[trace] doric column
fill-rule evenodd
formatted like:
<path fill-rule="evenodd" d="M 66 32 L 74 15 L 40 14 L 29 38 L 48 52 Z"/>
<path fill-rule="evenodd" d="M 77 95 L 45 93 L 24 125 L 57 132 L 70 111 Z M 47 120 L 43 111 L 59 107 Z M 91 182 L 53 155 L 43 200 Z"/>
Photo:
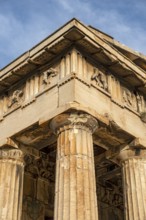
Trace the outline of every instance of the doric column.
<path fill-rule="evenodd" d="M 120 152 L 119 159 L 121 160 L 123 176 L 124 199 L 125 217 L 126 220 L 145 220 L 146 218 L 146 150 L 142 149 L 128 149 Z"/>
<path fill-rule="evenodd" d="M 57 147 L 56 179 L 55 198 L 55 207 L 54 220 L 98 220 L 97 203 L 96 191 L 94 163 L 93 146 L 92 133 L 97 126 L 97 122 L 94 118 L 87 114 L 63 114 L 58 116 L 52 121 L 51 126 L 58 134 Z"/>
<path fill-rule="evenodd" d="M 24 166 L 23 159 L 23 154 L 21 150 L 12 148 L 2 148 L 4 149 L 0 149 L 0 219 L 3 220 L 20 220 L 21 218 L 22 199 L 23 181 Z"/>

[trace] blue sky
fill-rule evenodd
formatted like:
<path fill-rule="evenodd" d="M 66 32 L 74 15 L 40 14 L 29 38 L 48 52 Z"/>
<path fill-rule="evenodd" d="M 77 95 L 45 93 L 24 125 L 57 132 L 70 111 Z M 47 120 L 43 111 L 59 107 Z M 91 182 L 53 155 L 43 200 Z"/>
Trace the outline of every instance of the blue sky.
<path fill-rule="evenodd" d="M 80 20 L 87 25 L 91 25 L 99 29 L 112 36 L 117 40 L 133 49 L 146 55 L 146 0 L 0 0 L 0 68 L 2 68 L 23 53 L 31 48 L 53 32 L 69 20 L 74 17 Z"/>

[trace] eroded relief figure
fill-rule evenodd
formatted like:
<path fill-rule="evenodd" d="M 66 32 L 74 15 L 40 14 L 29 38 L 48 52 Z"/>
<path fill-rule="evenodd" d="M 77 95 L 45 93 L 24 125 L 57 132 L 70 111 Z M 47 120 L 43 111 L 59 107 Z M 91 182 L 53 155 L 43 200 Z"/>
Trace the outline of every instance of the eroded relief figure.
<path fill-rule="evenodd" d="M 141 98 L 138 94 L 138 97 L 136 93 L 136 95 L 132 92 L 129 90 L 124 88 L 123 93 L 123 98 L 125 105 L 127 105 L 129 107 L 133 108 L 133 110 L 138 111 L 141 107 Z"/>
<path fill-rule="evenodd" d="M 123 196 L 119 188 L 117 187 L 119 186 L 113 185 L 112 184 L 112 188 L 104 187 L 106 186 L 97 185 L 97 193 L 99 201 L 105 203 L 109 204 L 110 206 L 121 205 L 123 204 Z"/>
<path fill-rule="evenodd" d="M 47 84 L 46 85 L 51 83 L 50 80 L 51 78 L 56 76 L 58 72 L 56 69 L 52 68 L 50 68 L 50 69 L 44 72 L 43 75 L 43 84 Z"/>
<path fill-rule="evenodd" d="M 132 98 L 133 100 L 132 93 L 128 90 L 124 90 L 123 93 L 123 97 L 125 104 L 129 105 L 127 106 L 132 106 L 133 105 Z"/>
<path fill-rule="evenodd" d="M 107 91 L 108 89 L 108 83 L 107 85 L 106 77 L 101 71 L 96 68 L 94 68 L 94 72 L 91 78 L 91 80 L 95 80 L 96 84 L 100 87 Z"/>
<path fill-rule="evenodd" d="M 137 91 L 136 93 L 137 106 L 138 112 L 142 113 L 140 112 L 142 112 L 144 108 L 143 103 L 143 98 Z"/>
<path fill-rule="evenodd" d="M 13 94 L 8 103 L 8 108 L 11 108 L 15 103 L 19 104 L 20 101 L 22 96 L 23 96 L 23 91 L 19 90 L 15 90 L 13 93 Z"/>
<path fill-rule="evenodd" d="M 136 91 L 132 92 L 126 88 L 123 88 L 123 100 L 125 104 L 126 105 L 132 108 L 136 111 L 140 113 L 143 113 L 141 112 L 145 111 L 145 103 L 143 95 L 142 95 L 138 92 Z"/>
<path fill-rule="evenodd" d="M 141 93 L 136 92 L 137 107 L 137 109 L 140 114 L 141 120 L 146 123 L 146 102 L 143 96 L 141 95 L 139 94 Z"/>
<path fill-rule="evenodd" d="M 34 157 L 30 155 L 26 155 L 25 158 L 25 163 L 26 163 L 25 167 L 25 171 L 36 177 L 44 178 L 48 180 L 50 180 L 55 179 L 54 174 L 53 172 L 53 175 L 51 171 L 55 169 L 54 167 L 55 165 L 51 163 L 49 163 L 47 159 L 41 158 L 37 159 Z"/>

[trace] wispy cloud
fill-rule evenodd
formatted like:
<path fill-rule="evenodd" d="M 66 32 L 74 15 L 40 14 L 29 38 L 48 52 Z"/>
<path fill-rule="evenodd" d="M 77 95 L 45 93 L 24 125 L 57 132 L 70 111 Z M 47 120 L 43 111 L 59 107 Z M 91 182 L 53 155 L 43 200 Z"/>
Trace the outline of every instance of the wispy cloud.
<path fill-rule="evenodd" d="M 146 54 L 146 33 L 144 20 L 146 19 L 145 11 L 146 7 L 146 1 L 142 0 L 138 2 L 135 0 L 120 1 L 114 0 L 104 0 L 100 1 L 96 0 L 88 1 L 90 0 L 40 0 L 42 1 L 28 0 L 22 1 L 12 0 L 11 3 L 6 1 L 1 5 L 0 10 L 0 67 L 2 67 L 18 56 L 22 53 L 29 49 L 44 38 L 48 36 L 52 32 L 73 17 L 76 17 L 86 24 L 89 24 L 111 35 L 118 40 L 132 48 Z"/>
<path fill-rule="evenodd" d="M 146 20 L 146 16 L 145 12 L 146 6 L 146 2 L 143 0 L 139 1 L 133 0 L 122 1 L 112 0 L 114 1 L 108 0 L 103 0 L 102 3 L 98 1 L 90 1 L 86 0 L 82 1 L 77 0 L 71 1 L 73 0 L 55 0 L 61 5 L 63 9 L 68 10 L 73 16 L 78 17 L 82 20 L 87 24 L 90 24 L 103 31 L 109 34 L 122 43 L 136 50 L 146 54 L 146 31 L 144 23 L 144 20 Z"/>

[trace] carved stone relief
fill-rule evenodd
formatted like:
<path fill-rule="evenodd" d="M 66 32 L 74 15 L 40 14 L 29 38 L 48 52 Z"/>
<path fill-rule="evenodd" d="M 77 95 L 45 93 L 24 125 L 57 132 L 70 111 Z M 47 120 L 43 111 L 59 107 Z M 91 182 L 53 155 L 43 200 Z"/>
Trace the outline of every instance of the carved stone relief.
<path fill-rule="evenodd" d="M 23 91 L 21 90 L 15 90 L 12 95 L 9 99 L 8 106 L 8 108 L 11 108 L 12 106 L 21 104 L 23 93 Z"/>
<path fill-rule="evenodd" d="M 114 185 L 110 185 L 110 187 L 106 186 L 102 186 L 102 185 L 98 183 L 97 186 L 97 196 L 99 201 L 107 204 L 110 206 L 114 206 L 118 207 L 117 206 L 121 209 L 123 208 L 123 195 L 121 190 L 118 186 Z M 119 185 L 121 185 L 120 183 Z"/>
<path fill-rule="evenodd" d="M 127 88 L 123 88 L 123 100 L 125 105 L 131 108 L 136 111 L 137 111 L 137 106 L 138 102 L 137 101 L 139 100 L 136 100 L 136 97 L 134 93 L 128 89 Z"/>
<path fill-rule="evenodd" d="M 129 90 L 125 89 L 123 92 L 123 99 L 125 104 L 129 106 L 132 106 L 133 105 L 132 98 L 132 94 Z"/>
<path fill-rule="evenodd" d="M 107 91 L 108 90 L 108 86 L 107 82 L 106 75 L 98 69 L 96 68 L 94 68 L 94 72 L 92 76 L 91 75 L 91 80 L 94 80 L 98 86 L 102 88 Z"/>
<path fill-rule="evenodd" d="M 47 84 L 46 85 L 51 83 L 51 78 L 56 76 L 58 72 L 55 68 L 50 68 L 50 69 L 44 72 L 43 75 L 43 84 Z"/>
<path fill-rule="evenodd" d="M 44 158 L 43 156 L 39 158 L 35 158 L 34 156 L 30 155 L 26 155 L 25 158 L 26 165 L 25 168 L 25 172 L 30 173 L 32 176 L 46 179 L 52 181 L 54 181 L 55 177 L 54 176 L 55 170 L 54 172 L 55 166 L 56 165 L 52 162 L 48 160 L 50 159 L 48 157 Z"/>

